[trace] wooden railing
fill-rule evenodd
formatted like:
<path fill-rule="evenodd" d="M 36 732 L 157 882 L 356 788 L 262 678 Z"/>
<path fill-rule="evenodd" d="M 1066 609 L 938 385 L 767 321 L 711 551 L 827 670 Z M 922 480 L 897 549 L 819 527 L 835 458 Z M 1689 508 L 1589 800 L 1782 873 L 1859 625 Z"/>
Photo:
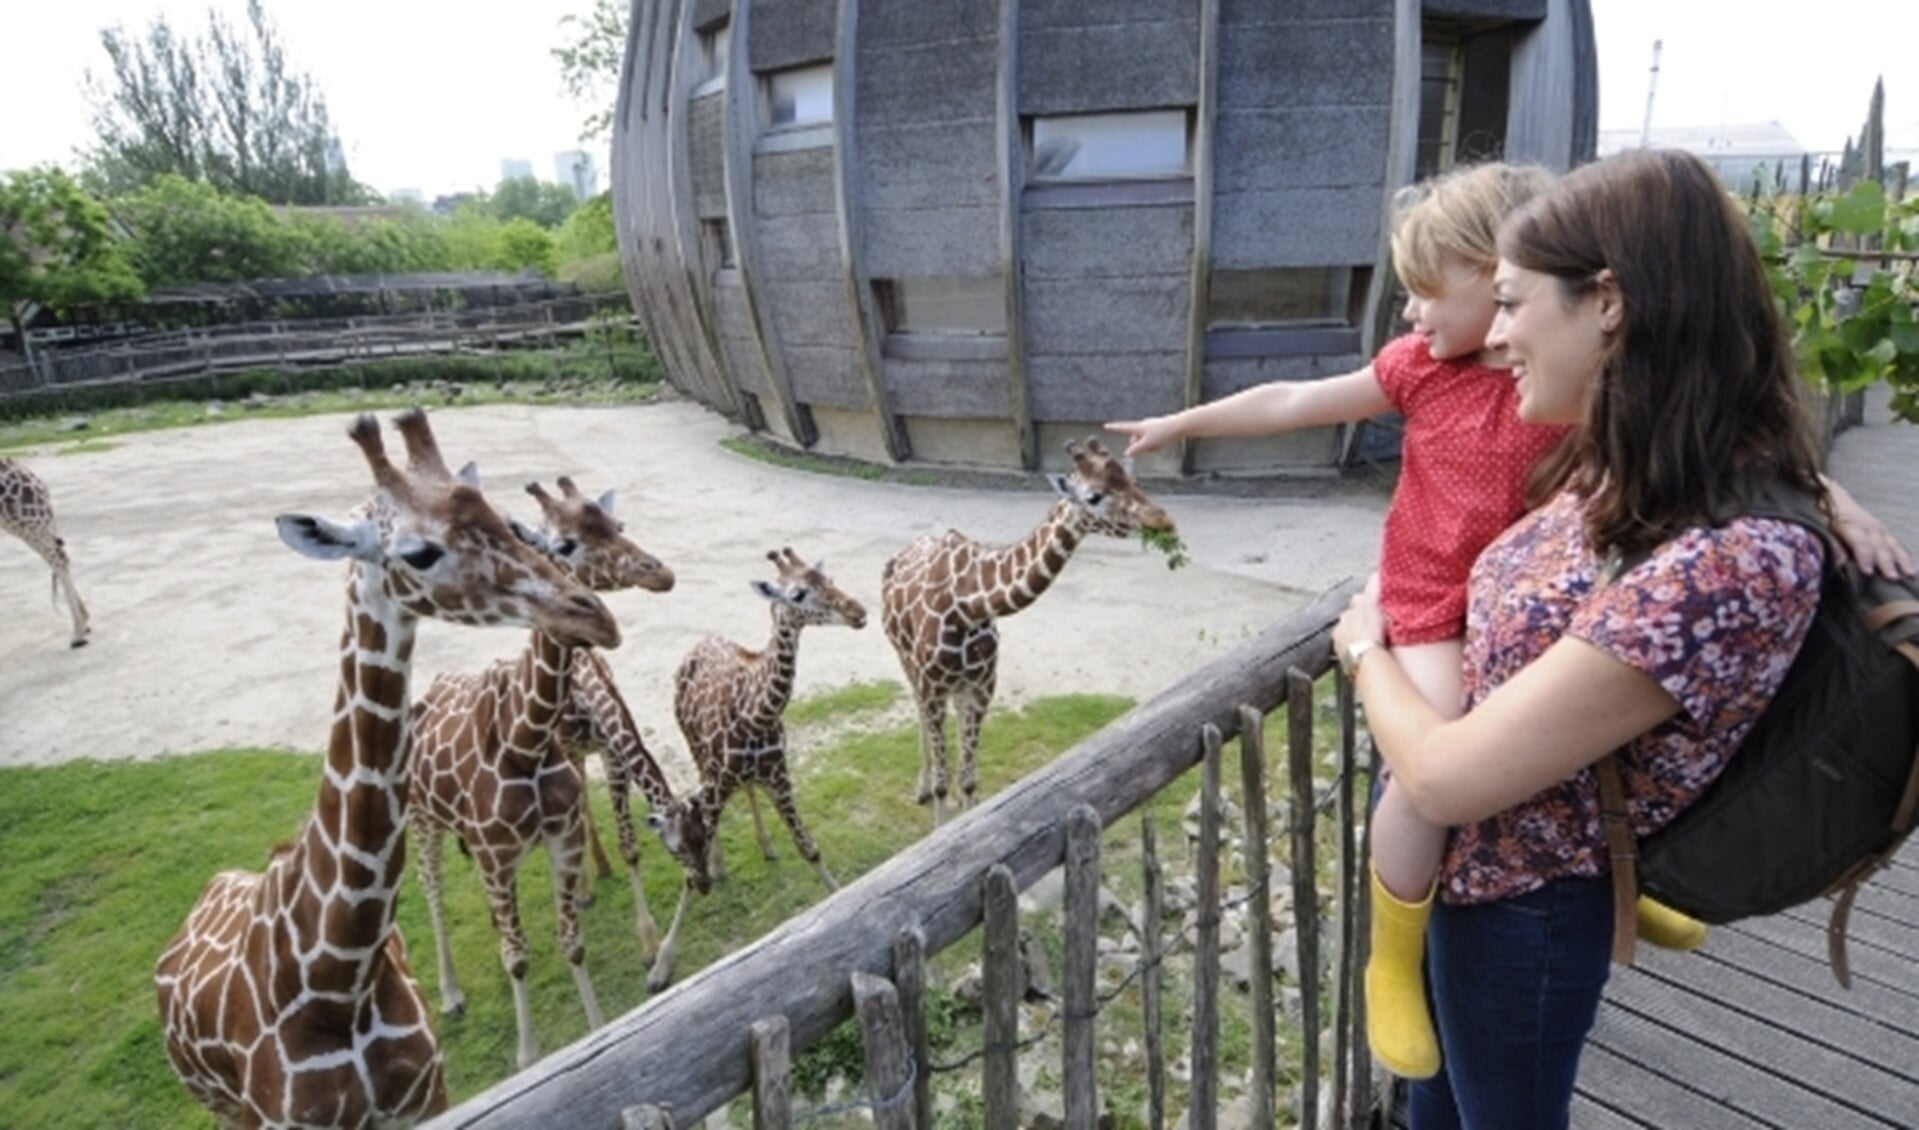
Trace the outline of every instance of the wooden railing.
<path fill-rule="evenodd" d="M 30 362 L 0 366 L 0 397 L 61 387 L 170 380 L 248 369 L 340 364 L 384 358 L 465 352 L 486 352 L 523 345 L 550 346 L 582 335 L 595 312 L 629 313 L 625 294 L 607 296 L 577 296 L 516 305 L 443 312 L 277 322 L 252 322 L 144 335 L 98 348 L 43 350 Z"/>
<path fill-rule="evenodd" d="M 1338 679 L 1337 783 L 1321 790 L 1314 784 L 1314 679 L 1330 667 L 1330 629 L 1359 583 L 1348 581 L 1214 662 L 742 950 L 736 951 L 581 1040 L 479 1094 L 434 1122 L 438 1127 L 687 1126 L 741 1095 L 751 1094 L 756 1128 L 794 1123 L 787 1072 L 790 1059 L 857 1014 L 864 1034 L 866 1076 L 861 1104 L 881 1127 L 930 1127 L 932 1062 L 925 1030 L 926 961 L 983 926 L 983 1025 L 979 1069 L 987 1127 L 1013 1127 L 1020 991 L 1018 892 L 1065 865 L 1065 962 L 1059 990 L 1066 1126 L 1091 1127 L 1098 1104 L 1093 1051 L 1103 1001 L 1095 994 L 1095 940 L 1102 830 L 1136 811 L 1198 764 L 1203 766 L 1194 937 L 1189 1127 L 1213 1126 L 1218 1095 L 1219 962 L 1222 741 L 1237 735 L 1243 788 L 1245 901 L 1262 900 L 1247 917 L 1254 973 L 1246 1005 L 1253 1034 L 1251 1100 L 1258 1126 L 1275 1122 L 1275 1019 L 1266 892 L 1270 858 L 1262 729 L 1266 714 L 1286 705 L 1288 834 L 1300 969 L 1301 1083 L 1291 1117 L 1305 1125 L 1353 1126 L 1369 1118 L 1374 1104 L 1356 970 L 1363 969 L 1365 844 L 1360 814 L 1369 781 L 1356 748 L 1351 689 Z M 1150 818 L 1142 827 L 1146 904 L 1141 954 L 1131 976 L 1144 1012 L 1152 1126 L 1164 1125 L 1166 1095 L 1158 1003 L 1166 968 L 1157 905 L 1159 864 Z M 1314 830 L 1332 820 L 1338 856 L 1331 921 L 1322 924 Z M 1329 929 L 1333 960 L 1322 963 L 1322 929 Z M 1330 1035 L 1331 1064 L 1320 1064 L 1322 1037 Z"/>

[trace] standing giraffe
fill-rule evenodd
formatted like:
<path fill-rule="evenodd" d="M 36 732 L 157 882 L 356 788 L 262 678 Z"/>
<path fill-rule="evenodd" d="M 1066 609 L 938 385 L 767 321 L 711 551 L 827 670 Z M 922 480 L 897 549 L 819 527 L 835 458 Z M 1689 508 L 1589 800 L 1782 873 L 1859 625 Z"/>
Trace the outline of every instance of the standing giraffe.
<path fill-rule="evenodd" d="M 886 563 L 882 578 L 882 626 L 898 655 L 920 710 L 921 755 L 917 803 L 933 802 L 935 825 L 944 820 L 948 790 L 948 760 L 945 729 L 949 702 L 959 717 L 962 809 L 973 806 L 977 785 L 977 748 L 981 724 L 994 694 L 999 639 L 997 619 L 1026 609 L 1049 588 L 1085 536 L 1095 532 L 1122 538 L 1143 530 L 1172 533 L 1174 521 L 1139 489 L 1123 461 L 1113 458 L 1095 438 L 1082 449 L 1071 440 L 1065 445 L 1075 467 L 1071 474 L 1049 476 L 1059 496 L 1040 525 L 1018 544 L 989 548 L 953 530 L 921 537 Z"/>
<path fill-rule="evenodd" d="M 678 933 L 693 893 L 706 894 L 711 886 L 708 858 L 711 829 L 702 804 L 703 791 L 683 800 L 675 796 L 666 777 L 646 745 L 603 657 L 590 650 L 577 656 L 568 703 L 558 734 L 571 754 L 582 761 L 590 747 L 598 746 L 605 762 L 619 836 L 620 853 L 628 869 L 637 913 L 636 928 L 645 956 L 657 956 L 647 984 L 651 992 L 667 985 L 677 950 Z M 664 941 L 660 940 L 644 894 L 637 841 L 630 813 L 629 788 L 636 783 L 652 808 L 646 820 L 685 873 L 681 893 Z"/>
<path fill-rule="evenodd" d="M 605 1023 L 587 970 L 578 914 L 583 848 L 584 780 L 553 736 L 569 694 L 570 672 L 578 654 L 570 642 L 537 627 L 522 654 L 477 673 L 441 673 L 412 708 L 412 824 L 418 855 L 418 872 L 434 930 L 443 1014 L 463 1015 L 466 1001 L 455 972 L 444 912 L 444 835 L 451 830 L 472 854 L 487 896 L 516 1010 L 518 1066 L 526 1068 L 539 1058 L 526 982 L 528 951 L 517 899 L 518 869 L 535 848 L 544 842 L 552 863 L 560 951 L 568 963 L 591 1028 Z M 675 584 L 672 572 L 622 533 L 609 491 L 596 502 L 583 496 L 571 479 L 561 476 L 557 500 L 536 482 L 526 487 L 544 511 L 543 530 L 515 529 L 526 542 L 538 546 L 572 578 L 600 593 L 635 588 L 666 593 Z"/>
<path fill-rule="evenodd" d="M 408 680 L 419 618 L 538 627 L 574 644 L 613 647 L 620 641 L 619 626 L 599 599 L 517 538 L 474 484 L 448 473 L 424 413 L 414 409 L 394 421 L 410 453 L 405 472 L 387 460 L 375 419 L 362 415 L 349 432 L 371 468 L 376 494 L 344 524 L 294 513 L 278 516 L 279 536 L 298 553 L 324 560 L 351 559 L 334 720 L 316 804 L 291 843 L 275 849 L 263 873 L 224 872 L 215 876 L 156 964 L 155 982 L 169 1059 L 185 1085 L 222 1125 L 403 1125 L 440 1112 L 446 1104 L 444 1069 L 428 1006 L 410 972 L 393 915 L 404 863 L 408 800 Z"/>
<path fill-rule="evenodd" d="M 70 645 L 75 649 L 86 645 L 90 631 L 90 616 L 72 580 L 65 542 L 58 534 L 48 489 L 43 481 L 23 463 L 10 458 L 0 458 L 0 529 L 21 539 L 50 566 L 52 573 L 52 593 L 56 602 L 63 593 L 74 624 Z"/>
<path fill-rule="evenodd" d="M 775 858 L 754 794 L 755 788 L 766 789 L 789 828 L 799 854 L 814 866 L 830 890 L 838 888 L 799 818 L 785 756 L 786 740 L 782 716 L 793 691 L 799 631 L 809 624 L 843 624 L 859 630 L 865 623 L 865 609 L 835 586 L 819 565 L 810 567 L 789 547 L 766 554 L 779 571 L 778 584 L 755 580 L 752 588 L 771 603 L 772 634 L 766 649 L 757 653 L 715 636 L 702 639 L 685 657 L 675 672 L 675 715 L 705 783 L 696 795 L 710 832 L 710 872 L 714 878 L 724 878 L 724 865 L 718 833 L 720 813 L 732 793 L 745 787 L 763 857 Z"/>

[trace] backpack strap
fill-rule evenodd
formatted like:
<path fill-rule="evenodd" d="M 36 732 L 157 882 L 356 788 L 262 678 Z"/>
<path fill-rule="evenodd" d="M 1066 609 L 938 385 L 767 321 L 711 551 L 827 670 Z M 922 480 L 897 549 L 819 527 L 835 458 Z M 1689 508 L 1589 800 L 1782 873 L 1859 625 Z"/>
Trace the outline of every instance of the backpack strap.
<path fill-rule="evenodd" d="M 1601 819 L 1610 855 L 1614 914 L 1612 961 L 1629 967 L 1635 960 L 1637 931 L 1637 847 L 1626 809 L 1624 791 L 1616 754 L 1608 754 L 1594 766 L 1599 792 Z"/>
<path fill-rule="evenodd" d="M 1871 876 L 1891 862 L 1919 817 L 1919 756 L 1916 757 L 1893 818 L 1894 841 L 1884 852 L 1861 861 L 1828 891 L 1835 899 L 1827 930 L 1829 963 L 1840 986 L 1850 990 L 1851 983 L 1847 943 L 1850 912 L 1858 891 Z M 1875 632 L 1905 616 L 1919 615 L 1919 601 L 1903 599 L 1887 602 L 1868 611 L 1864 619 Z M 1919 668 L 1919 644 L 1902 640 L 1892 647 Z"/>

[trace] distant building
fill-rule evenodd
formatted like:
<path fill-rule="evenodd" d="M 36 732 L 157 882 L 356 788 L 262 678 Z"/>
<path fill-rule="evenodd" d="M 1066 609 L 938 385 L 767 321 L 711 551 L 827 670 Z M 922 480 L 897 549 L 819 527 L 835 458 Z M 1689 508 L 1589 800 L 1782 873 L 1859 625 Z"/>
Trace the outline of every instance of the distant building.
<path fill-rule="evenodd" d="M 1064 466 L 1062 441 L 1099 433 L 1102 421 L 1170 412 L 1273 380 L 1306 380 L 1361 369 L 1396 326 L 1387 206 L 1401 186 L 1457 163 L 1499 156 L 1564 169 L 1591 158 L 1598 115 L 1591 0 L 1315 0 L 1311 3 L 1086 2 L 849 4 L 818 0 L 635 0 L 632 26 L 649 29 L 628 59 L 609 154 L 616 228 L 631 299 L 671 382 L 687 395 L 795 446 L 879 460 L 1032 468 Z M 1354 430 L 1327 427 L 1268 437 L 1203 439 L 1140 459 L 1142 473 L 1268 473 L 1336 464 L 1355 450 Z"/>
<path fill-rule="evenodd" d="M 1709 126 L 1655 128 L 1645 135 L 1648 148 L 1677 148 L 1695 154 L 1712 167 L 1729 187 L 1745 191 L 1758 180 L 1769 188 L 1782 181 L 1789 191 L 1797 191 L 1802 165 L 1808 166 L 1810 179 L 1816 183 L 1826 160 L 1836 164 L 1837 154 L 1813 154 L 1778 122 L 1738 123 Z M 1602 130 L 1598 133 L 1597 156 L 1604 156 L 1641 147 L 1642 129 L 1636 128 Z"/>
<path fill-rule="evenodd" d="M 397 204 L 407 204 L 424 206 L 426 202 L 422 189 L 409 187 L 392 190 L 388 195 L 389 202 Z"/>
<path fill-rule="evenodd" d="M 328 176 L 338 176 L 346 170 L 346 161 L 343 144 L 337 135 L 328 139 L 325 156 L 325 168 Z"/>
<path fill-rule="evenodd" d="M 508 158 L 500 160 L 500 180 L 505 181 L 526 178 L 530 178 L 534 176 L 531 160 L 520 158 Z"/>
<path fill-rule="evenodd" d="M 477 193 L 471 192 L 456 192 L 435 197 L 431 205 L 431 210 L 437 214 L 451 215 L 461 207 L 478 199 Z"/>
<path fill-rule="evenodd" d="M 585 151 L 576 149 L 555 153 L 554 158 L 555 178 L 557 182 L 571 188 L 576 198 L 583 201 L 597 195 L 597 168 L 591 155 Z"/>

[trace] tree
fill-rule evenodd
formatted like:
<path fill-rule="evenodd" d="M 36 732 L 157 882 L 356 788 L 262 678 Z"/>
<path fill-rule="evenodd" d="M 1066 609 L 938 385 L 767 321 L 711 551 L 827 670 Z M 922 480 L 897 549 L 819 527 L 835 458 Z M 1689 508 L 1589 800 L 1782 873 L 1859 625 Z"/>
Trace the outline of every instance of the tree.
<path fill-rule="evenodd" d="M 210 8 L 205 38 L 178 36 L 164 16 L 155 18 L 142 41 L 116 26 L 100 32 L 112 73 L 103 79 L 88 71 L 87 84 L 98 142 L 87 158 L 89 178 L 108 196 L 139 189 L 168 173 L 280 204 L 362 203 L 372 195 L 349 176 L 319 88 L 308 75 L 291 71 L 277 33 L 266 17 L 260 0 L 248 0 L 247 27 L 239 30 Z"/>
<path fill-rule="evenodd" d="M 502 222 L 509 222 L 517 218 L 525 218 L 543 228 L 552 229 L 563 223 L 579 204 L 570 187 L 553 183 L 544 183 L 528 176 L 508 179 L 500 182 L 490 199 L 494 213 Z"/>
<path fill-rule="evenodd" d="M 59 169 L 44 167 L 8 173 L 0 185 L 0 299 L 23 350 L 26 342 L 23 317 L 29 304 L 40 304 L 61 313 L 77 305 L 137 298 L 143 288 L 124 258 L 106 209 Z"/>
<path fill-rule="evenodd" d="M 580 133 L 580 141 L 602 140 L 611 129 L 628 34 L 629 7 L 623 0 L 596 0 L 587 15 L 568 14 L 560 18 L 561 27 L 569 30 L 570 39 L 550 52 L 560 65 L 562 86 L 569 96 L 589 108 Z"/>
<path fill-rule="evenodd" d="M 195 282 L 226 282 L 300 276 L 311 272 L 316 250 L 312 236 L 284 222 L 272 208 L 258 198 L 224 193 L 211 185 L 164 173 L 146 188 L 115 201 L 115 211 L 133 234 L 132 263 L 147 286 L 156 288 Z"/>

